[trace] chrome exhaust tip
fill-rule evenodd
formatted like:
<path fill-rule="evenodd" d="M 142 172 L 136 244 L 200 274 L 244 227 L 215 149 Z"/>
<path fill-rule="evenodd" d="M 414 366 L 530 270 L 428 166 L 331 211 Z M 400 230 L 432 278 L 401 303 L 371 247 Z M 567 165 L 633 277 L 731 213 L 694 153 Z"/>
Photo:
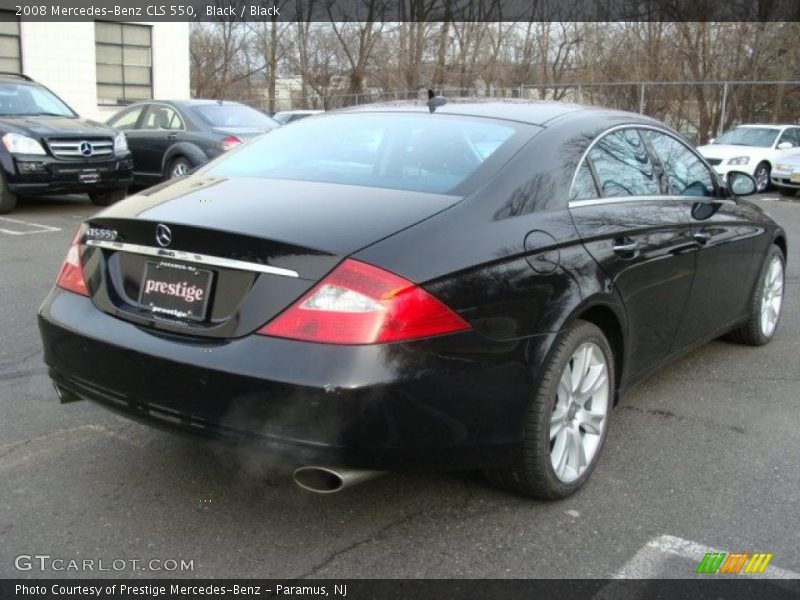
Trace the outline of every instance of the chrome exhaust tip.
<path fill-rule="evenodd" d="M 293 481 L 301 488 L 315 493 L 326 494 L 332 494 L 354 485 L 382 475 L 384 471 L 363 470 L 327 467 L 315 466 L 305 466 L 296 469 L 293 474 Z"/>
<path fill-rule="evenodd" d="M 53 385 L 60 403 L 63 404 L 74 402 L 82 400 L 82 398 L 75 394 L 54 383 Z"/>

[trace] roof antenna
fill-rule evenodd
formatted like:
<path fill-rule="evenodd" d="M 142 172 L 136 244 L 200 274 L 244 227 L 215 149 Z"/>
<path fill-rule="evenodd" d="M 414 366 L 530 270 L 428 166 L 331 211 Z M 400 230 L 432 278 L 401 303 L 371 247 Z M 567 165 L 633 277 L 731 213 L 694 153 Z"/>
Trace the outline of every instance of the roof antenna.
<path fill-rule="evenodd" d="M 437 95 L 433 89 L 428 89 L 428 100 L 426 104 L 428 107 L 430 112 L 433 113 L 437 108 L 446 104 L 447 103 L 447 99 L 441 95 Z"/>

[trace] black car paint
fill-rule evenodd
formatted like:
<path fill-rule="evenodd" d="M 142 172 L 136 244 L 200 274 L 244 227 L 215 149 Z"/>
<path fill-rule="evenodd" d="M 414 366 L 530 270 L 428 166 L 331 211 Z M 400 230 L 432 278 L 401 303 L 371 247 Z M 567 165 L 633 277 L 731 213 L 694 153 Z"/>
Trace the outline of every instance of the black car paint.
<path fill-rule="evenodd" d="M 70 108 L 74 117 L 43 115 L 0 116 L 0 137 L 8 133 L 15 133 L 32 137 L 45 148 L 45 155 L 12 154 L 0 143 L 0 165 L 5 183 L 11 193 L 23 195 L 39 195 L 63 193 L 84 193 L 125 188 L 132 180 L 132 162 L 129 152 L 115 153 L 108 157 L 72 158 L 56 158 L 51 152 L 47 143 L 52 140 L 67 141 L 79 141 L 100 139 L 112 141 L 119 131 L 104 124 L 80 117 Z M 0 86 L 4 82 L 48 89 L 32 80 L 0 75 Z M 80 181 L 79 173 L 96 172 L 99 177 L 96 182 L 88 183 Z"/>
<path fill-rule="evenodd" d="M 461 468 L 501 464 L 520 447 L 524 411 L 537 384 L 538 371 L 559 332 L 579 317 L 598 323 L 610 340 L 617 363 L 618 392 L 622 393 L 665 362 L 741 322 L 762 258 L 772 243 L 786 244 L 786 234 L 756 206 L 721 192 L 715 198 L 692 198 L 568 206 L 572 176 L 584 151 L 598 134 L 618 125 L 665 127 L 652 120 L 632 114 L 545 105 L 453 105 L 439 111 L 532 121 L 544 127 L 496 175 L 482 182 L 475 193 L 400 219 L 396 200 L 382 190 L 364 188 L 354 197 L 378 195 L 364 223 L 352 220 L 353 238 L 348 244 L 342 228 L 356 213 L 328 211 L 318 193 L 304 197 L 303 214 L 310 224 L 282 223 L 252 258 L 283 266 L 291 255 L 294 268 L 310 277 L 272 304 L 265 294 L 287 284 L 283 278 L 259 275 L 269 283 L 241 304 L 248 312 L 228 317 L 243 326 L 215 339 L 198 328 L 170 328 L 129 318 L 114 318 L 101 291 L 92 300 L 54 289 L 39 313 L 47 363 L 54 380 L 69 390 L 146 421 L 170 427 L 259 441 L 297 461 L 326 460 L 345 465 L 376 468 Z M 346 255 L 376 265 L 419 283 L 470 323 L 471 331 L 424 340 L 375 346 L 333 346 L 249 335 L 259 324 L 253 313 L 261 302 L 264 323 L 276 306 L 297 296 Z M 146 197 L 134 198 L 91 219 L 91 225 L 118 228 L 135 241 L 152 237 L 158 218 L 186 228 L 207 224 L 220 235 L 197 244 L 207 253 L 241 252 L 269 222 L 269 212 L 260 223 L 249 201 L 232 199 L 251 196 L 253 181 L 214 181 L 230 213 L 205 220 L 198 191 L 206 188 L 202 173 Z M 623 234 L 639 237 L 640 253 L 627 258 L 613 251 L 614 240 Z M 104 260 L 87 249 L 89 288 L 100 289 Z M 712 229 L 711 241 L 703 245 L 693 236 L 697 229 Z M 249 238 L 240 247 L 230 229 Z M 287 183 L 298 194 L 305 184 Z M 374 225 L 373 238 L 361 237 Z"/>
<path fill-rule="evenodd" d="M 54 381 L 77 394 L 151 423 L 255 443 L 286 454 L 293 460 L 319 460 L 364 467 L 448 468 L 454 466 L 483 466 L 506 458 L 515 447 L 518 421 L 524 410 L 531 378 L 524 361 L 546 351 L 548 336 L 513 342 L 489 342 L 476 332 L 399 344 L 334 347 L 252 335 L 234 339 L 210 340 L 164 334 L 99 313 L 88 299 L 70 293 L 51 294 L 43 309 L 48 316 L 40 322 L 46 342 L 46 358 Z M 504 381 L 504 402 L 487 401 L 487 389 L 495 390 L 497 377 Z M 111 340 L 125 339 L 124 349 Z"/>
<path fill-rule="evenodd" d="M 143 108 L 133 128 L 124 130 L 134 161 L 134 179 L 137 184 L 149 185 L 169 178 L 168 169 L 175 159 L 182 157 L 187 159 L 193 167 L 197 167 L 222 154 L 221 141 L 232 135 L 243 141 L 245 141 L 267 130 L 229 130 L 211 126 L 200 117 L 193 107 L 209 104 L 216 104 L 218 101 L 191 100 L 189 101 L 147 101 L 134 104 L 109 119 L 110 123 L 129 112 Z M 157 129 L 144 129 L 140 128 L 150 106 L 165 106 L 178 112 L 184 126 L 181 130 Z"/>

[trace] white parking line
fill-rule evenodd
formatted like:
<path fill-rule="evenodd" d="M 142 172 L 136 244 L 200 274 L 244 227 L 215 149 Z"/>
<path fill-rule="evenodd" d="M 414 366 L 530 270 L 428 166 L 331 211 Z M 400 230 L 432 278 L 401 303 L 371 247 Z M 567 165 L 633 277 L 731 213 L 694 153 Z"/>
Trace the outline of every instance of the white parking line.
<path fill-rule="evenodd" d="M 650 541 L 640 550 L 635 554 L 633 558 L 614 574 L 613 578 L 618 579 L 643 578 L 651 578 L 659 574 L 659 568 L 671 554 L 694 562 L 698 565 L 707 553 L 717 553 L 725 551 L 702 545 L 695 542 L 668 535 L 663 535 Z M 736 577 L 761 577 L 773 579 L 800 579 L 800 573 L 780 568 L 770 564 L 763 575 L 749 574 L 741 574 Z"/>
<path fill-rule="evenodd" d="M 11 235 L 26 235 L 59 231 L 61 231 L 61 228 L 54 227 L 7 217 L 0 217 L 0 221 L 1 221 L 29 228 L 29 230 L 9 229 L 0 227 L 0 233 L 3 233 Z"/>
<path fill-rule="evenodd" d="M 717 553 L 722 551 L 692 541 L 669 535 L 663 535 L 651 540 L 642 548 L 619 570 L 613 576 L 613 580 L 635 580 L 631 582 L 612 581 L 599 590 L 592 600 L 616 600 L 621 597 L 632 598 L 638 597 L 637 590 L 644 597 L 651 597 L 647 592 L 648 579 L 686 579 L 695 574 L 694 570 L 707 553 Z M 730 577 L 760 578 L 767 579 L 773 584 L 796 593 L 800 588 L 800 573 L 776 567 L 770 564 L 762 575 L 740 573 Z M 670 557 L 678 557 L 688 562 L 689 572 L 673 573 L 667 572 Z"/>

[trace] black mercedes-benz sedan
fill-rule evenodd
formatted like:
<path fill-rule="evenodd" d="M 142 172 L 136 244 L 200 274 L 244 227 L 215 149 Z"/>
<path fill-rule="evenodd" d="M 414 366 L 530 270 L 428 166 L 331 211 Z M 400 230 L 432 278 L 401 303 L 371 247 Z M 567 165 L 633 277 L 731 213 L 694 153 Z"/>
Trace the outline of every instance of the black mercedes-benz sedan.
<path fill-rule="evenodd" d="M 86 398 L 146 423 L 236 440 L 253 452 L 273 452 L 295 467 L 296 482 L 316 491 L 331 491 L 389 469 L 480 469 L 501 486 L 535 497 L 558 499 L 578 490 L 595 468 L 610 425 L 610 410 L 623 394 L 659 366 L 691 348 L 723 335 L 756 346 L 774 337 L 782 308 L 787 234 L 757 206 L 741 198 L 756 188 L 748 174 L 733 175 L 723 184 L 700 155 L 677 133 L 655 120 L 631 113 L 556 103 L 442 103 L 438 105 L 383 105 L 339 111 L 280 128 L 229 152 L 185 178 L 144 191 L 87 219 L 75 236 L 57 280 L 38 315 L 46 362 L 62 402 Z"/>
<path fill-rule="evenodd" d="M 146 186 L 183 175 L 234 147 L 279 125 L 275 120 L 248 106 L 235 102 L 216 100 L 193 99 L 176 101 L 146 101 L 131 105 L 108 119 L 107 124 L 123 132 L 133 157 L 134 184 L 141 186 Z"/>

